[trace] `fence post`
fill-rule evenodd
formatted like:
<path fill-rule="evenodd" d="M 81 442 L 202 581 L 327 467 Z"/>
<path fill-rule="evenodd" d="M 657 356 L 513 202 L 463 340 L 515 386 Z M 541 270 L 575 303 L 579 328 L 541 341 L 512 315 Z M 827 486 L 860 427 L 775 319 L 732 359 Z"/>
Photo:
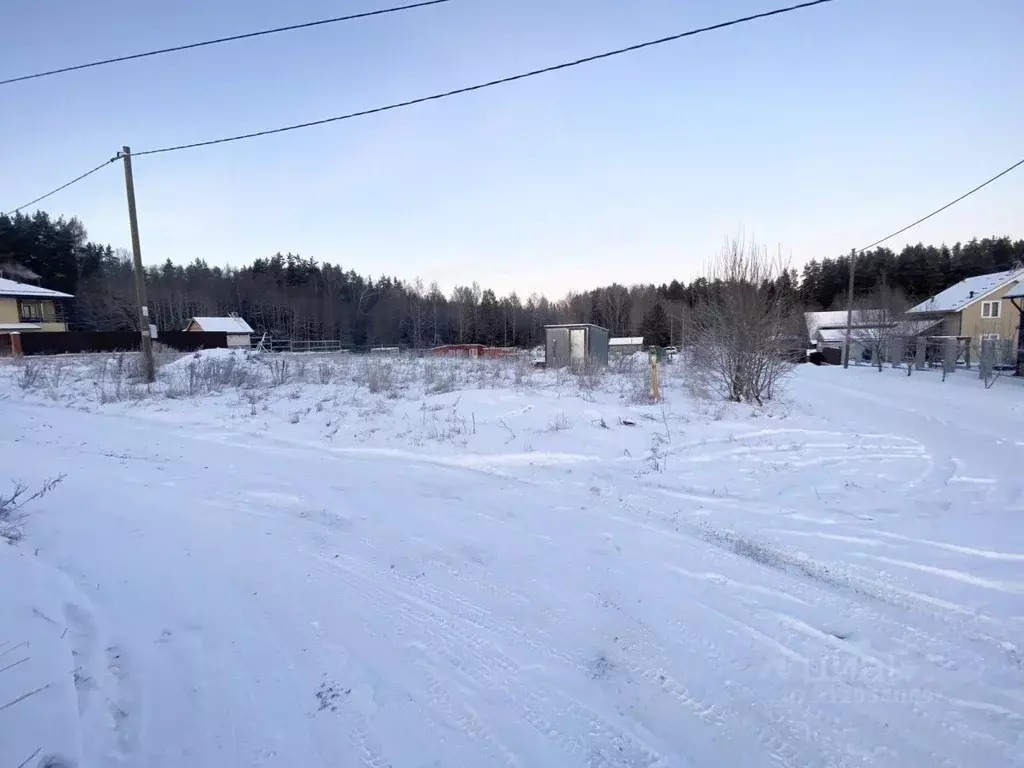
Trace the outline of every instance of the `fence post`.
<path fill-rule="evenodd" d="M 959 345 L 957 339 L 953 338 L 948 338 L 944 340 L 943 355 L 943 376 L 955 372 L 956 369 Z"/>
<path fill-rule="evenodd" d="M 889 345 L 889 361 L 892 368 L 900 368 L 904 360 L 906 345 L 906 340 L 903 336 L 892 339 Z"/>
<path fill-rule="evenodd" d="M 982 339 L 980 343 L 979 368 L 979 378 L 987 383 L 993 369 L 994 346 L 991 340 L 987 339 Z"/>

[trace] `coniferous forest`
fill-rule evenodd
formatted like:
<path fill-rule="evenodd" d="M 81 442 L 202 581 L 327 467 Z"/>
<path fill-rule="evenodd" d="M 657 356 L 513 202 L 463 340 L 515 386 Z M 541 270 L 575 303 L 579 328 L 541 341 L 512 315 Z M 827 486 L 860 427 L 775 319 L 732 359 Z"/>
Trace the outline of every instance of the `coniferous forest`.
<path fill-rule="evenodd" d="M 556 322 L 593 322 L 609 328 L 613 335 L 644 335 L 649 343 L 678 343 L 687 309 L 715 292 L 715 284 L 701 277 L 687 284 L 674 279 L 661 285 L 605 286 L 560 297 L 499 295 L 470 278 L 446 295 L 435 283 L 359 275 L 338 265 L 291 253 L 257 257 L 248 266 L 212 266 L 203 261 L 147 267 L 148 304 L 158 328 L 183 329 L 190 317 L 238 312 L 258 331 L 279 339 L 336 339 L 349 346 L 392 345 L 419 347 L 458 342 L 529 347 L 541 342 L 543 325 Z M 89 241 L 85 227 L 76 219 L 53 218 L 41 210 L 32 215 L 0 216 L 0 267 L 5 275 L 76 295 L 68 314 L 72 328 L 82 330 L 132 330 L 138 325 L 130 254 L 125 250 Z M 858 256 L 856 293 L 866 297 L 884 281 L 913 300 L 924 299 L 969 276 L 1010 269 L 1024 262 L 1024 238 L 995 237 L 950 245 L 913 245 L 896 252 L 883 247 Z M 849 255 L 811 259 L 800 272 L 792 268 L 778 279 L 775 289 L 791 296 L 795 308 L 809 310 L 836 308 L 845 296 Z"/>

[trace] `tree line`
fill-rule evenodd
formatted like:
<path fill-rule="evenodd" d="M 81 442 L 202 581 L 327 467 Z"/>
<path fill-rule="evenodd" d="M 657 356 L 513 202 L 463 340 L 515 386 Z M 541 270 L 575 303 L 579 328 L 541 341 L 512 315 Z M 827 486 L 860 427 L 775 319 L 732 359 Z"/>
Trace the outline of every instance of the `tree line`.
<path fill-rule="evenodd" d="M 680 343 L 689 311 L 721 292 L 721 280 L 702 277 L 687 283 L 676 280 L 659 285 L 610 285 L 552 300 L 536 293 L 523 297 L 514 292 L 501 296 L 473 281 L 444 294 L 438 285 L 386 276 L 374 278 L 296 254 L 278 254 L 238 267 L 211 266 L 201 258 L 185 265 L 170 262 L 145 268 L 150 312 L 158 328 L 179 330 L 194 316 L 218 316 L 237 311 L 257 332 L 274 338 L 338 340 L 348 346 L 399 345 L 419 348 L 452 342 L 529 347 L 543 342 L 543 325 L 562 322 L 592 322 L 608 328 L 614 336 L 644 336 L 648 343 Z M 129 252 L 89 241 L 84 225 L 76 219 L 54 218 L 40 210 L 31 215 L 0 216 L 0 270 L 6 276 L 76 295 L 67 310 L 71 328 L 83 330 L 135 330 L 139 324 Z M 869 295 L 884 283 L 898 288 L 908 296 L 922 300 L 968 276 L 1009 269 L 1024 261 L 1024 241 L 1006 237 L 977 240 L 951 246 L 909 246 L 897 253 L 883 247 L 857 257 L 857 294 Z M 845 295 L 849 255 L 810 261 L 800 273 L 792 269 L 777 271 L 767 289 L 797 310 L 830 309 Z"/>

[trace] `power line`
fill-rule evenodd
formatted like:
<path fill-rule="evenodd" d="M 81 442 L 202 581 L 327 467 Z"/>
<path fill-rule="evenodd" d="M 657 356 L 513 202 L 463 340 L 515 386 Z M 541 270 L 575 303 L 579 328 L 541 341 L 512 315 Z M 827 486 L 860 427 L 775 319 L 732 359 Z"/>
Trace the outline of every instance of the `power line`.
<path fill-rule="evenodd" d="M 555 65 L 444 92 L 338 116 L 223 138 L 190 143 L 132 153 L 136 156 L 157 154 L 220 144 L 286 132 L 385 112 L 468 93 L 598 61 L 710 32 L 757 20 L 780 15 L 829 3 L 835 0 L 812 0 L 794 5 L 748 16 L 633 45 Z"/>
<path fill-rule="evenodd" d="M 120 159 L 120 154 L 112 158 L 43 195 L 32 200 L 8 212 L 4 215 L 10 216 L 51 196 L 81 181 L 110 164 Z"/>
<path fill-rule="evenodd" d="M 857 251 L 858 254 L 865 252 L 913 228 L 955 205 L 1001 178 L 1024 164 L 1024 158 L 966 193 L 914 222 L 891 234 Z"/>
<path fill-rule="evenodd" d="M 426 0 L 410 4 L 298 24 L 246 33 L 197 42 L 111 58 L 0 80 L 0 86 L 90 68 L 188 50 L 224 43 L 338 23 L 388 14 L 451 2 L 451 0 Z"/>

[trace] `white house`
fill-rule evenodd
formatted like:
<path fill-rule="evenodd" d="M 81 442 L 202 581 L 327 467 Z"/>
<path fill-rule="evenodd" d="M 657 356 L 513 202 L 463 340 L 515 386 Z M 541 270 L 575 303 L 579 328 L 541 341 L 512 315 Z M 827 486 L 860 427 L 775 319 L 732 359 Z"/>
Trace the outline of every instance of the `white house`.
<path fill-rule="evenodd" d="M 626 355 L 643 350 L 644 340 L 643 336 L 637 337 L 614 337 L 609 339 L 609 352 L 613 355 Z"/>
<path fill-rule="evenodd" d="M 820 351 L 826 348 L 844 349 L 846 338 L 847 310 L 834 311 L 805 312 L 805 320 L 811 346 Z M 866 353 L 866 347 L 858 338 L 858 328 L 862 331 L 876 327 L 877 315 L 871 310 L 854 310 L 852 315 L 850 348 L 851 360 L 861 359 Z"/>
<path fill-rule="evenodd" d="M 183 331 L 200 332 L 215 332 L 227 334 L 227 347 L 249 347 L 251 343 L 251 335 L 255 332 L 245 321 L 236 314 L 232 314 L 225 317 L 193 317 Z"/>

